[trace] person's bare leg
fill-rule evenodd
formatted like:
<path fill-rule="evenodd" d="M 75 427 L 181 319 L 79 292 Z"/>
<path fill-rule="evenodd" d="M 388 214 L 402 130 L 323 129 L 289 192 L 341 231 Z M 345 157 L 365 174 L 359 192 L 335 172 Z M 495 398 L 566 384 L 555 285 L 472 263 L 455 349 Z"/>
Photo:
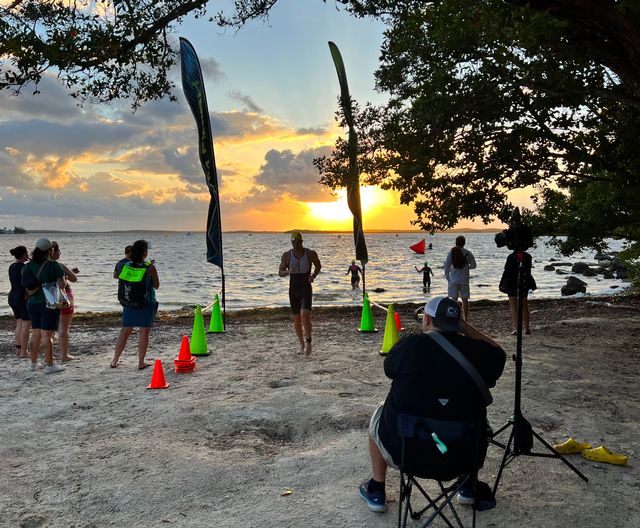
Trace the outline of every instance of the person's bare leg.
<path fill-rule="evenodd" d="M 138 352 L 138 368 L 141 369 L 151 365 L 145 362 L 145 357 L 147 352 L 149 341 L 151 327 L 143 327 L 139 329 Z"/>
<path fill-rule="evenodd" d="M 382 455 L 378 447 L 369 434 L 368 437 L 369 448 L 369 452 L 371 460 L 372 468 L 372 475 L 374 480 L 378 482 L 385 482 L 387 469 L 387 464 Z"/>
<path fill-rule="evenodd" d="M 32 346 L 30 354 L 31 361 L 32 365 L 37 364 L 40 347 L 42 336 L 42 329 L 34 329 L 32 332 Z"/>
<path fill-rule="evenodd" d="M 468 321 L 469 319 L 469 300 L 467 299 L 462 299 L 463 314 L 465 321 Z"/>
<path fill-rule="evenodd" d="M 127 343 L 127 341 L 133 330 L 133 327 L 122 327 L 117 340 L 113 358 L 111 362 L 111 367 L 116 368 L 121 355 Z"/>
<path fill-rule="evenodd" d="M 59 340 L 61 355 L 61 361 L 64 362 L 76 359 L 76 357 L 69 355 L 69 332 L 73 314 L 60 314 L 59 328 L 58 331 Z"/>
<path fill-rule="evenodd" d="M 53 356 L 53 350 L 54 346 L 53 341 L 53 337 L 54 331 L 50 330 L 42 330 L 42 339 L 44 346 L 44 355 L 45 365 L 49 366 L 53 365 L 54 361 Z"/>
<path fill-rule="evenodd" d="M 302 354 L 304 353 L 304 338 L 303 334 L 301 318 L 301 314 L 295 314 L 293 316 L 294 328 L 299 341 L 300 347 L 299 353 Z"/>
<path fill-rule="evenodd" d="M 20 341 L 21 349 L 20 347 L 21 352 L 19 357 L 25 358 L 29 357 L 29 351 L 28 347 L 29 343 L 29 338 L 31 327 L 31 322 L 23 320 L 21 327 Z"/>
<path fill-rule="evenodd" d="M 311 315 L 311 311 L 303 309 L 301 312 L 301 320 L 303 329 L 303 333 L 305 337 L 305 353 L 308 357 L 312 352 L 312 330 Z"/>
<path fill-rule="evenodd" d="M 22 330 L 22 325 L 23 321 L 20 319 L 16 319 L 15 334 L 16 355 L 20 357 L 21 351 L 21 343 L 20 338 Z"/>

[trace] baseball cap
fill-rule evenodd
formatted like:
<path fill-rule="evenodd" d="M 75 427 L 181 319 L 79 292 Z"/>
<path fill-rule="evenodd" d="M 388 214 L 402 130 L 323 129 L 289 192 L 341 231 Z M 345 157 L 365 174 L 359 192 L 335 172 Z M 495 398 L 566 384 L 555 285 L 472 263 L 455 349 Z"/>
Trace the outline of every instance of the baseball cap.
<path fill-rule="evenodd" d="M 52 247 L 52 243 L 51 242 L 48 238 L 44 237 L 42 237 L 37 240 L 35 244 L 35 247 L 42 251 L 47 251 Z"/>
<path fill-rule="evenodd" d="M 298 230 L 293 230 L 291 233 L 291 241 L 302 241 L 302 235 L 300 231 Z"/>
<path fill-rule="evenodd" d="M 448 331 L 455 332 L 459 331 L 460 315 L 460 306 L 457 301 L 449 297 L 441 296 L 436 296 L 429 300 L 425 306 L 424 313 L 430 316 L 434 321 L 435 326 L 444 331 Z"/>

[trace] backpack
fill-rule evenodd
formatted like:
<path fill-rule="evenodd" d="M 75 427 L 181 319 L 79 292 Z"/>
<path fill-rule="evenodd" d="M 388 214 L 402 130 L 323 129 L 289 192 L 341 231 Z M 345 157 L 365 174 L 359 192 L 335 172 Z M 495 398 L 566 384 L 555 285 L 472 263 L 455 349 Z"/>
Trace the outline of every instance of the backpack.
<path fill-rule="evenodd" d="M 451 257 L 454 268 L 459 269 L 464 268 L 467 263 L 467 259 L 465 254 L 463 252 L 462 248 L 458 247 L 459 246 L 454 246 L 451 251 Z"/>
<path fill-rule="evenodd" d="M 141 308 L 145 305 L 147 293 L 147 283 L 145 276 L 149 265 L 145 264 L 142 266 L 128 262 L 124 266 L 119 276 L 118 289 L 118 300 L 122 306 Z"/>

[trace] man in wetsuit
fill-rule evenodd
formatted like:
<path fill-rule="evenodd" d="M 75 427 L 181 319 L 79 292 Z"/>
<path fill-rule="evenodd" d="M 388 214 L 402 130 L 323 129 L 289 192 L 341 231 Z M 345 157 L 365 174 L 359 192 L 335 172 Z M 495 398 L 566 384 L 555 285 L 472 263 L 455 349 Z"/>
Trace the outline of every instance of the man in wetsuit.
<path fill-rule="evenodd" d="M 417 272 L 423 273 L 423 293 L 427 293 L 430 289 L 431 283 L 431 278 L 434 274 L 431 267 L 429 267 L 428 262 L 425 260 L 424 265 L 421 269 L 416 268 L 418 266 L 414 266 Z"/>
<path fill-rule="evenodd" d="M 312 329 L 311 320 L 312 298 L 312 283 L 321 270 L 321 264 L 316 252 L 303 247 L 302 233 L 295 229 L 291 234 L 291 241 L 293 248 L 282 255 L 278 273 L 280 277 L 290 276 L 289 291 L 290 304 L 292 311 L 295 331 L 300 343 L 300 353 L 309 356 L 312 351 Z M 312 264 L 314 269 L 311 273 Z"/>

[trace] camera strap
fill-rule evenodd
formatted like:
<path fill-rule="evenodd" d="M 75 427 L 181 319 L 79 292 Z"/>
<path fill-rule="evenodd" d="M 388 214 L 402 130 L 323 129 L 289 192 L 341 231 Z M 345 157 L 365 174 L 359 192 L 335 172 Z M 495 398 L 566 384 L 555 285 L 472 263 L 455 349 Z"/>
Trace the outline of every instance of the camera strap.
<path fill-rule="evenodd" d="M 430 331 L 426 333 L 444 350 L 454 359 L 458 362 L 471 378 L 477 386 L 484 399 L 486 406 L 488 406 L 494 401 L 486 383 L 477 370 L 465 356 L 441 334 L 436 331 Z"/>

